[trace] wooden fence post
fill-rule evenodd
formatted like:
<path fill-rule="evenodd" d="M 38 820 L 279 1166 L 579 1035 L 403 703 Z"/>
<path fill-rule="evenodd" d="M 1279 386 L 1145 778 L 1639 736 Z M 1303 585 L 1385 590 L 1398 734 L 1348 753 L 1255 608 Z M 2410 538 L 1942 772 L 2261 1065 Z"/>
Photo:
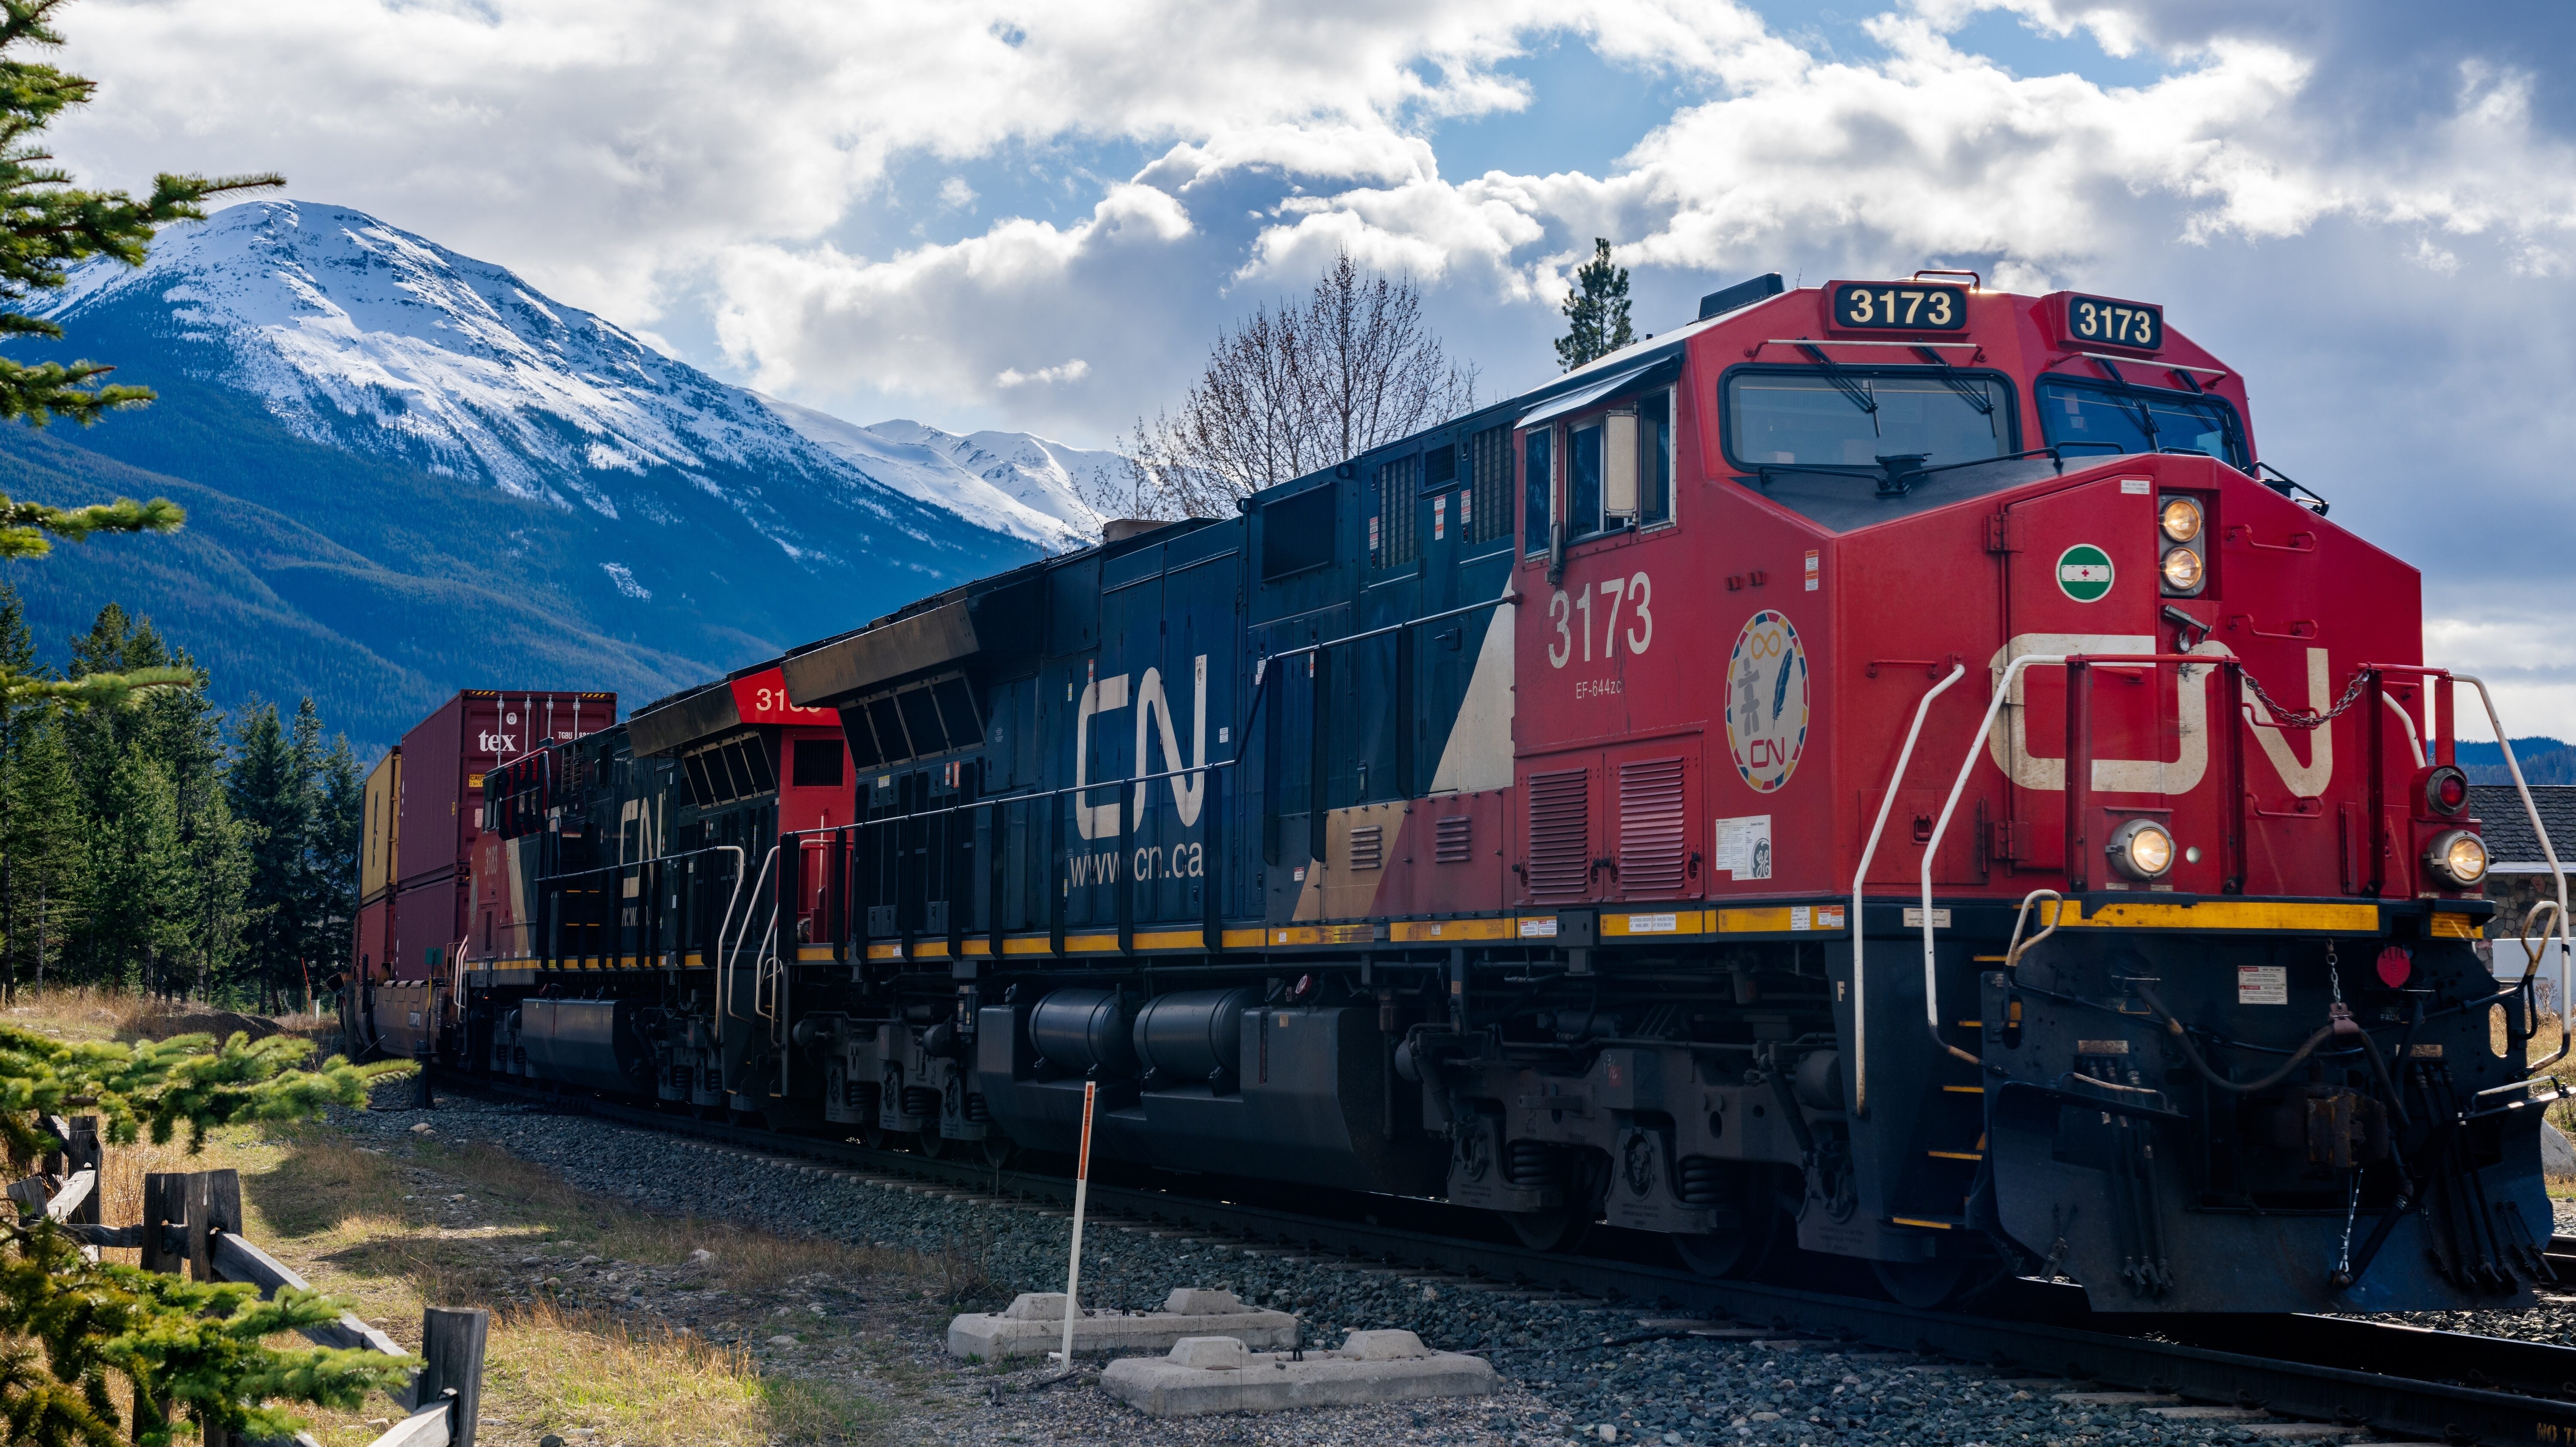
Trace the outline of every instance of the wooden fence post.
<path fill-rule="evenodd" d="M 424 1311 L 422 1356 L 425 1364 L 417 1379 L 413 1401 L 416 1412 L 435 1403 L 444 1392 L 454 1390 L 450 1421 L 450 1447 L 473 1447 L 479 1410 L 480 1383 L 488 1331 L 488 1314 L 484 1309 L 428 1307 Z"/>
<path fill-rule="evenodd" d="M 191 1219 L 195 1239 L 208 1243 L 206 1249 L 211 1250 L 211 1235 L 216 1232 L 244 1235 L 244 1213 L 239 1173 L 236 1169 L 226 1168 L 203 1173 L 206 1208 L 202 1219 Z M 218 1279 L 209 1268 L 208 1274 L 201 1279 Z"/>
<path fill-rule="evenodd" d="M 71 1211 L 67 1224 L 82 1225 L 101 1224 L 101 1204 L 105 1191 L 103 1146 L 97 1117 L 93 1115 L 71 1117 L 66 1164 L 68 1171 L 92 1170 L 95 1184 L 87 1197 Z"/>
<path fill-rule="evenodd" d="M 186 1201 L 188 1176 L 181 1173 L 149 1173 L 145 1176 L 140 1264 L 143 1270 L 178 1275 L 187 1260 L 184 1244 L 184 1229 L 187 1217 Z"/>
<path fill-rule="evenodd" d="M 183 1173 L 149 1173 L 145 1176 L 139 1265 L 146 1271 L 177 1275 L 186 1259 L 184 1236 L 189 1176 Z M 161 1427 L 168 1421 L 162 1404 L 151 1399 L 139 1381 L 135 1385 L 132 1414 L 138 1436 Z"/>

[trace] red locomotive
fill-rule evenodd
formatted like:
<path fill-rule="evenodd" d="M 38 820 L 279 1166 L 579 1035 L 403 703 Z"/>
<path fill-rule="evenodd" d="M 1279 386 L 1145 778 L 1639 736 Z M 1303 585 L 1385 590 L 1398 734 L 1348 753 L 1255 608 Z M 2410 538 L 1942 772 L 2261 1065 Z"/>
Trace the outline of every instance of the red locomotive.
<path fill-rule="evenodd" d="M 739 678 L 493 775 L 509 821 L 476 865 L 491 930 L 441 1017 L 459 1063 L 941 1151 L 1068 1150 L 1086 1081 L 1102 1096 L 1097 1154 L 1110 1162 L 1444 1198 L 1497 1213 L 1533 1245 L 1567 1245 L 1597 1224 L 1664 1235 L 1699 1270 L 1742 1275 L 1799 1249 L 1867 1260 L 1900 1299 L 1932 1303 L 1999 1273 L 2063 1275 L 2115 1311 L 2379 1310 L 2529 1299 L 2546 1236 L 2529 985 L 2501 990 L 2474 954 L 2485 860 L 2451 744 L 2467 683 L 2424 665 L 2416 571 L 2328 520 L 2324 501 L 2259 461 L 2242 380 L 2141 302 L 1991 292 L 1963 273 L 1784 290 L 1775 275 L 1709 297 L 1698 321 L 1440 428 L 1250 498 L 1237 518 L 1114 526 L 1102 546 L 960 587 L 764 666 L 793 713 L 745 711 Z"/>

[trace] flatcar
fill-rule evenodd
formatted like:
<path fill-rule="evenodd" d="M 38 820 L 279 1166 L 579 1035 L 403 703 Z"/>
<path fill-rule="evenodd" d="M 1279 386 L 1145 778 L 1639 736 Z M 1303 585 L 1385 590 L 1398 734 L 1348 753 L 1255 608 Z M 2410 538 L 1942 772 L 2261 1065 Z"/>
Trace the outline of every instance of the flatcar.
<path fill-rule="evenodd" d="M 2112 1312 L 2436 1309 L 2526 1303 L 2546 1277 L 2538 1002 L 2479 961 L 2484 854 L 2453 744 L 2460 707 L 2498 725 L 2482 685 L 2424 662 L 2419 574 L 2260 458 L 2244 378 L 2141 302 L 2086 294 L 2012 295 L 1963 273 L 1788 288 L 1770 275 L 1709 296 L 1696 320 L 1499 403 L 1245 500 L 1234 517 L 1111 524 L 1101 544 L 962 586 L 491 770 L 461 972 L 430 1011 L 442 1057 L 461 1067 L 945 1153 L 1071 1152 L 1094 1084 L 1097 1157 L 1149 1168 L 1456 1202 L 1549 1249 L 1605 1226 L 1660 1235 L 1698 1271 L 1736 1277 L 1828 1255 L 1866 1263 L 1898 1300 L 1934 1304 L 2008 1273 L 2070 1280 Z M 2564 933 L 2563 876 L 2531 927 Z"/>

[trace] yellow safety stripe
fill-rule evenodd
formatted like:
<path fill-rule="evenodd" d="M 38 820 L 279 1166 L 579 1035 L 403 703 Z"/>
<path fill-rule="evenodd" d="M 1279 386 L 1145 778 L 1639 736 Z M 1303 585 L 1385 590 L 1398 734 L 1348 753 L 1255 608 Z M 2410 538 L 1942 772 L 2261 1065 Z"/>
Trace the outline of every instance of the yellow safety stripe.
<path fill-rule="evenodd" d="M 2099 903 L 2088 918 L 2080 901 L 2067 901 L 2061 910 L 2061 926 L 2209 930 L 2253 930 L 2315 932 L 2375 932 L 2381 927 L 2378 904 L 2298 901 L 2204 900 L 2191 903 L 2167 903 L 2148 900 L 2123 900 Z"/>

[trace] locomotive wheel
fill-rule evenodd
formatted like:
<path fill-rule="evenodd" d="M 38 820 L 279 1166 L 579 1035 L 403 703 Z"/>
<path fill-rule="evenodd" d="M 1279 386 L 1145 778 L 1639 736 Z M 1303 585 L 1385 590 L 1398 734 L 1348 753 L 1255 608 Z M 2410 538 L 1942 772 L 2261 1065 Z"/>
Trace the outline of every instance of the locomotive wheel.
<path fill-rule="evenodd" d="M 948 1148 L 949 1142 L 940 1134 L 936 1126 L 923 1128 L 917 1132 L 917 1147 L 922 1155 L 932 1159 L 940 1159 Z"/>
<path fill-rule="evenodd" d="M 1976 1264 L 1963 1258 L 1922 1262 L 1901 1263 L 1874 1261 L 1870 1265 L 1883 1291 L 1898 1304 L 1925 1310 L 1937 1308 L 1954 1300 L 1966 1290 L 1982 1283 L 1988 1278 L 1973 1269 Z"/>
<path fill-rule="evenodd" d="M 1729 1172 L 1733 1182 L 1723 1192 L 1743 1223 L 1734 1229 L 1671 1237 L 1672 1244 L 1686 1266 L 1699 1275 L 1717 1279 L 1747 1279 L 1757 1274 L 1776 1255 L 1790 1213 L 1781 1206 L 1772 1173 L 1755 1166 Z"/>
<path fill-rule="evenodd" d="M 1589 1212 L 1572 1206 L 1545 1211 L 1499 1212 L 1526 1248 L 1539 1251 L 1571 1251 L 1579 1245 L 1592 1223 Z"/>
<path fill-rule="evenodd" d="M 1717 1279 L 1743 1279 L 1755 1276 L 1770 1260 L 1780 1236 L 1780 1212 L 1760 1211 L 1744 1227 L 1734 1230 L 1671 1237 L 1673 1245 L 1687 1267 L 1699 1275 Z"/>
<path fill-rule="evenodd" d="M 998 1169 L 1006 1165 L 1016 1153 L 1016 1143 L 1006 1135 L 989 1135 L 980 1143 L 983 1162 L 988 1166 Z"/>

